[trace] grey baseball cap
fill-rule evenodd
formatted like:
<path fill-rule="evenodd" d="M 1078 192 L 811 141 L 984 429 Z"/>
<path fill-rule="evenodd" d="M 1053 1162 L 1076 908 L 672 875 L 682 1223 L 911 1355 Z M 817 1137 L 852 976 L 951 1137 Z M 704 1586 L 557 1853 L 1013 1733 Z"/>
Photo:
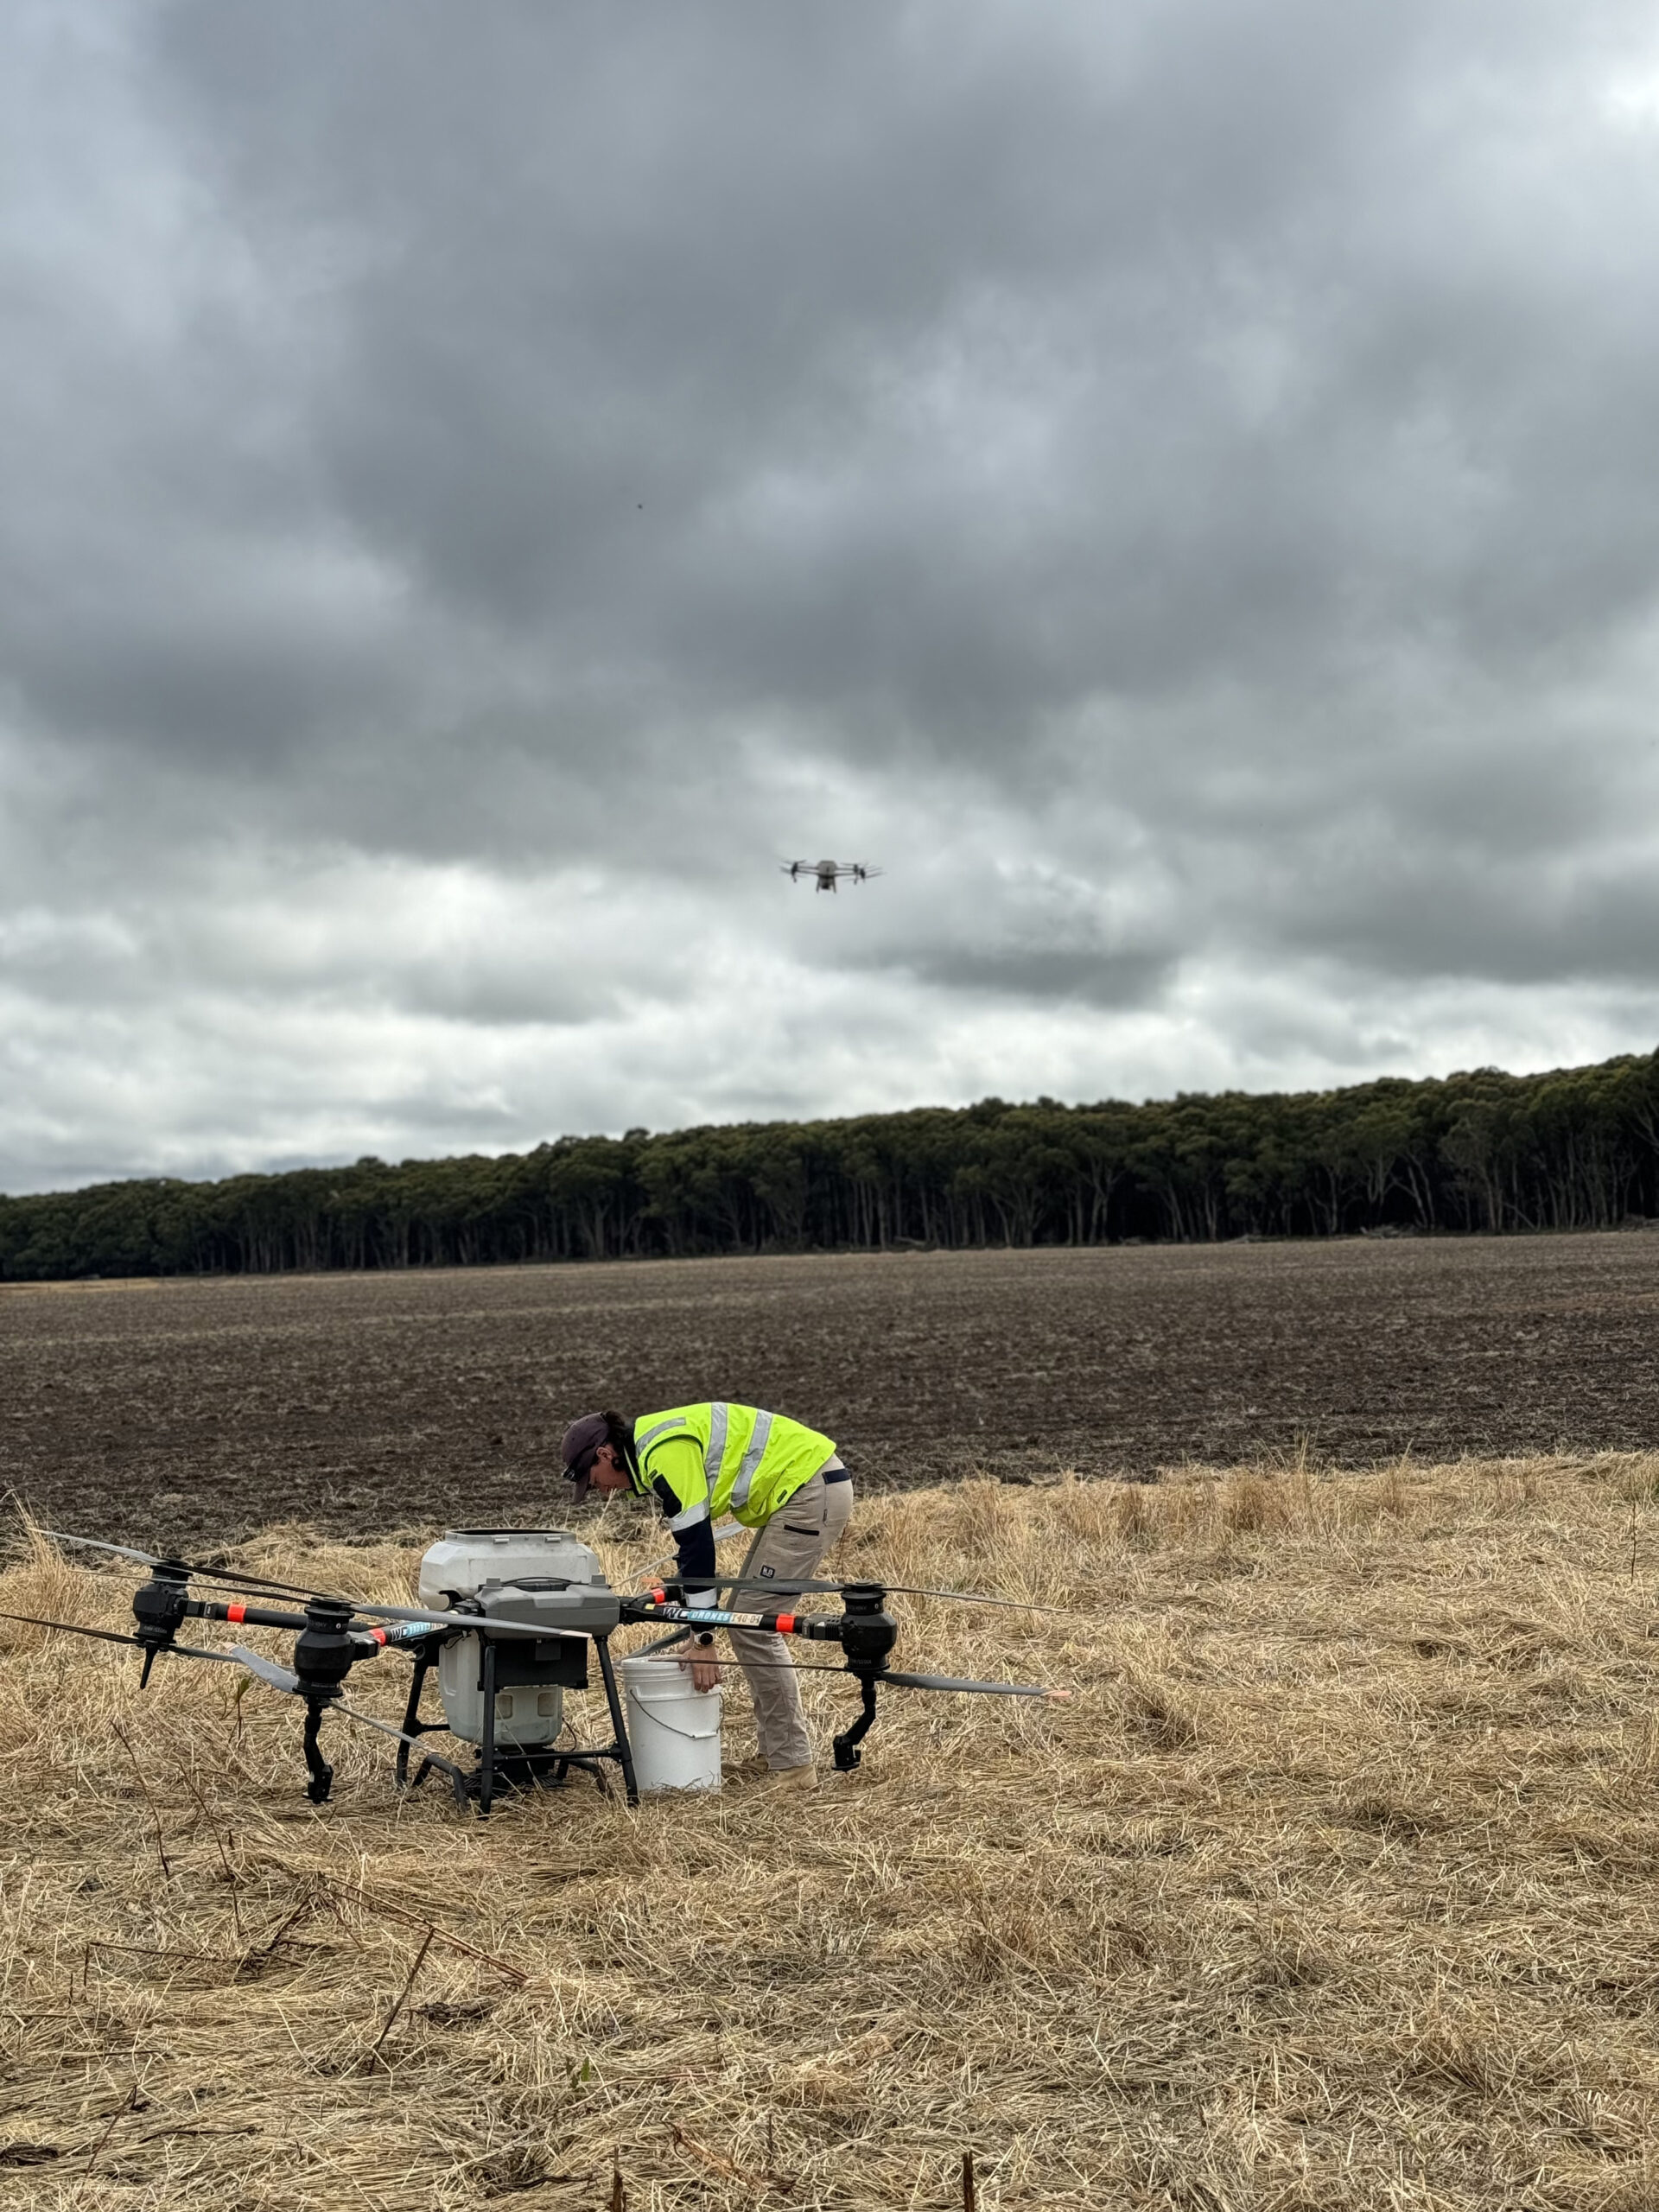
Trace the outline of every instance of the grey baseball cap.
<path fill-rule="evenodd" d="M 608 1426 L 603 1413 L 594 1413 L 579 1418 L 568 1427 L 562 1440 L 561 1454 L 566 1475 L 572 1484 L 575 1501 L 581 1501 L 588 1493 L 594 1454 L 609 1436 Z"/>

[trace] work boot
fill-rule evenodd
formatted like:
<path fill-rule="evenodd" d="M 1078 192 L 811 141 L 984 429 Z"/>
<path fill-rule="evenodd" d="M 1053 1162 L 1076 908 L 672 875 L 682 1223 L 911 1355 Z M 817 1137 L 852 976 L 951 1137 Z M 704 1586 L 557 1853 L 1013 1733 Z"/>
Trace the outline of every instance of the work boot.
<path fill-rule="evenodd" d="M 776 1795 L 816 1789 L 818 1786 L 818 1777 L 815 1764 L 808 1764 L 798 1766 L 770 1770 L 755 1785 L 757 1795 Z"/>
<path fill-rule="evenodd" d="M 760 1778 L 770 1772 L 769 1762 L 765 1756 L 758 1751 L 741 1758 L 733 1757 L 722 1759 L 721 1776 L 723 1783 L 734 1784 L 750 1783 Z"/>

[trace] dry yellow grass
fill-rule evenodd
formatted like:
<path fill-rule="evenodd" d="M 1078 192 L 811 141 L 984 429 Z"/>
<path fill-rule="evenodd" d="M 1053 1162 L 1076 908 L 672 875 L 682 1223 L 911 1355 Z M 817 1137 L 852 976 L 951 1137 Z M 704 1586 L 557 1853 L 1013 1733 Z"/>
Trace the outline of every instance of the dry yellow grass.
<path fill-rule="evenodd" d="M 429 1789 L 400 1805 L 383 1740 L 331 1723 L 338 1802 L 318 1815 L 302 1799 L 296 1707 L 217 1669 L 169 1663 L 148 1697 L 112 1648 L 2 1624 L 5 1833 L 0 2203 L 48 2208 L 606 2207 L 617 2164 L 630 2207 L 913 2211 L 959 2204 L 961 2152 L 974 2148 L 986 2209 L 1525 2206 L 1619 2212 L 1659 2204 L 1659 1974 L 1649 1531 L 1659 1458 L 1319 1473 L 1305 1466 L 1017 1492 L 987 1484 L 863 1502 L 842 1565 L 1099 1609 L 1072 1622 L 912 1604 L 899 1662 L 1071 1682 L 1071 1707 L 891 1694 L 861 1775 L 812 1797 L 607 1807 L 589 1786 L 505 1805 L 486 1828 Z M 249 1551 L 265 1569 L 389 1597 L 409 1587 L 415 1547 L 323 1548 L 288 1529 Z M 0 1607 L 118 1624 L 129 1580 L 30 1554 L 0 1577 Z M 615 1521 L 605 1548 L 619 1572 L 661 1541 L 645 1524 Z M 402 1662 L 359 1675 L 355 1699 L 395 1712 Z M 850 1706 L 847 1686 L 811 1677 L 819 1726 Z"/>

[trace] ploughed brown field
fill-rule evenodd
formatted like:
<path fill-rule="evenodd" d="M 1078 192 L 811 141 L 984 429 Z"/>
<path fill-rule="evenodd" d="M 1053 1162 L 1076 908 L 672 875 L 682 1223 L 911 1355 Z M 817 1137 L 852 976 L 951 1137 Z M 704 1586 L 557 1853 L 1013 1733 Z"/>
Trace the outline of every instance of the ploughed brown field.
<path fill-rule="evenodd" d="M 230 1667 L 168 1658 L 142 1695 L 133 1654 L 41 1623 L 123 1627 L 134 1573 L 14 1528 L 0 1552 L 0 2204 L 48 2212 L 469 2212 L 502 2203 L 592 2212 L 956 2212 L 971 2152 L 979 2212 L 1649 2212 L 1659 2202 L 1654 1684 L 1659 1482 L 1650 1351 L 1659 1237 L 992 1254 L 0 1291 L 3 1473 L 56 1525 L 139 1539 L 240 1541 L 240 1568 L 385 1603 L 410 1597 L 424 1527 L 559 1515 L 553 1444 L 571 1411 L 722 1391 L 817 1418 L 872 1481 L 833 1566 L 894 1584 L 997 1591 L 1041 1612 L 897 1596 L 899 1666 L 1068 1688 L 1071 1703 L 887 1691 L 859 1773 L 785 1798 L 734 1789 L 628 1809 L 588 1786 L 505 1800 L 486 1826 L 431 1786 L 400 1799 L 385 1738 L 330 1715 L 334 1802 L 306 1803 L 296 1706 Z M 589 1531 L 614 1580 L 636 1575 L 664 1543 L 653 1513 L 611 1507 Z M 401 1712 L 408 1661 L 387 1651 L 353 1675 L 351 1703 L 386 1720 Z M 847 1681 L 813 1673 L 803 1686 L 819 1756 L 854 1707 Z M 743 1685 L 729 1682 L 728 1747 L 752 1743 Z M 575 1694 L 569 1726 L 594 1741 L 599 1700 Z"/>
<path fill-rule="evenodd" d="M 1659 1443 L 1659 1235 L 798 1257 L 321 1277 L 0 1287 L 0 1477 L 50 1523 L 136 1541 L 227 1540 L 292 1517 L 340 1533 L 372 1533 L 449 1521 L 538 1521 L 557 1512 L 556 1439 L 568 1417 L 603 1403 L 628 1412 L 711 1395 L 762 1403 L 802 1416 L 836 1437 L 867 1487 L 1057 1472 L 1147 1477 L 1171 1467 L 1311 1455 L 1327 1465 L 1650 1447 Z"/>

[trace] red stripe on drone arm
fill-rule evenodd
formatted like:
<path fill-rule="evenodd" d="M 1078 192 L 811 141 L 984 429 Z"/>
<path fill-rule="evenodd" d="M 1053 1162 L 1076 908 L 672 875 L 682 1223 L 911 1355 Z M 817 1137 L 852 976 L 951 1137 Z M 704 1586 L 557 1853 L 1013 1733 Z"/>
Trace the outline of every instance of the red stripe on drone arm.
<path fill-rule="evenodd" d="M 778 1631 L 784 1634 L 792 1633 L 796 1625 L 796 1616 L 792 1613 L 779 1613 L 775 1618 L 775 1625 Z"/>
<path fill-rule="evenodd" d="M 245 1601 L 234 1600 L 226 1605 L 225 1618 L 228 1623 L 239 1624 L 245 1620 L 246 1609 Z"/>

